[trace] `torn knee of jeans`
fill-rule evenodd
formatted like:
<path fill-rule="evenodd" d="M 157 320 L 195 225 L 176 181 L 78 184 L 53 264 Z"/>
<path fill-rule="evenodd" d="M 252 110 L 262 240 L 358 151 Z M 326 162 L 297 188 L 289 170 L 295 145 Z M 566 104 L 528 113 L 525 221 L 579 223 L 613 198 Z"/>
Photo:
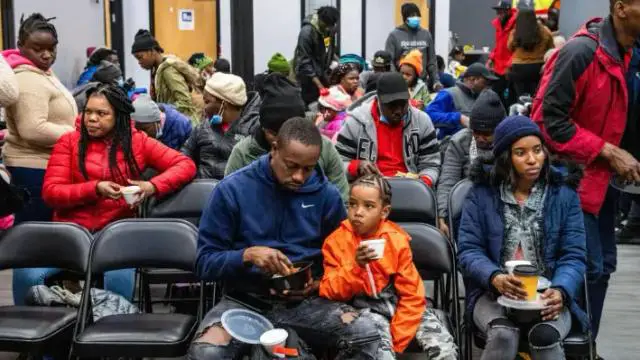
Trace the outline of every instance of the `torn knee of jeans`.
<path fill-rule="evenodd" d="M 490 328 L 507 328 L 519 331 L 519 327 L 515 326 L 513 322 L 505 318 L 497 318 L 490 322 L 489 325 Z"/>
<path fill-rule="evenodd" d="M 358 315 L 358 313 L 354 312 L 345 312 L 340 316 L 343 323 L 346 324 L 350 324 L 355 320 L 357 319 Z"/>
<path fill-rule="evenodd" d="M 220 346 L 224 346 L 229 344 L 232 338 L 228 332 L 222 328 L 220 324 L 216 324 L 204 329 L 195 342 L 199 343 L 203 343 Z"/>

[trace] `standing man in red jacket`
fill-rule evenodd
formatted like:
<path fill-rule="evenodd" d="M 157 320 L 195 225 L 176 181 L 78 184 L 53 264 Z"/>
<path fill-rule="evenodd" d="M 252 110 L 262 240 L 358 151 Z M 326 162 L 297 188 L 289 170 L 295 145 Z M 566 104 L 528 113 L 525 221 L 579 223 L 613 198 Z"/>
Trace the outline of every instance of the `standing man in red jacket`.
<path fill-rule="evenodd" d="M 499 79 L 494 82 L 493 89 L 501 98 L 506 109 L 515 102 L 514 97 L 514 92 L 507 77 L 507 72 L 511 65 L 512 53 L 508 47 L 508 41 L 510 33 L 515 27 L 517 10 L 512 7 L 512 0 L 499 0 L 497 5 L 492 8 L 496 10 L 497 16 L 492 22 L 492 26 L 495 28 L 496 34 L 495 46 L 489 57 L 487 67 L 493 70 L 496 75 Z M 509 96 L 505 97 L 505 90 L 509 88 Z"/>
<path fill-rule="evenodd" d="M 597 335 L 610 276 L 615 271 L 617 258 L 614 230 L 614 219 L 618 192 L 608 186 L 613 173 L 630 181 L 640 182 L 640 163 L 625 150 L 619 147 L 627 124 L 628 94 L 625 75 L 634 42 L 640 34 L 640 0 L 610 0 L 611 10 L 608 18 L 591 20 L 560 50 L 553 55 L 546 66 L 532 109 L 532 117 L 542 128 L 548 146 L 557 153 L 585 165 L 585 173 L 578 190 L 583 210 L 587 238 L 588 280 L 594 337 Z M 632 134 L 637 139 L 640 134 Z"/>

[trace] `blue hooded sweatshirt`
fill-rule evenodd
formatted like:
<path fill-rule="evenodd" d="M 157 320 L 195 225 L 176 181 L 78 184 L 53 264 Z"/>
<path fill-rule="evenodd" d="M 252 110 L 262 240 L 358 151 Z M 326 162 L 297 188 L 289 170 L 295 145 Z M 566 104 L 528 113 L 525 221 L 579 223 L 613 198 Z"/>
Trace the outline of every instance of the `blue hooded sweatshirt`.
<path fill-rule="evenodd" d="M 270 165 L 271 156 L 266 154 L 248 166 L 223 179 L 213 191 L 200 222 L 196 268 L 197 275 L 202 279 L 211 281 L 239 279 L 231 283 L 238 288 L 258 282 L 259 270 L 254 266 L 244 264 L 242 259 L 244 250 L 254 246 L 264 246 L 280 250 L 293 262 L 312 260 L 316 266 L 322 267 L 321 249 L 325 238 L 334 231 L 346 217 L 346 211 L 340 193 L 334 185 L 330 183 L 318 167 L 300 189 L 292 191 L 281 186 L 274 177 Z"/>
<path fill-rule="evenodd" d="M 157 139 L 172 149 L 179 150 L 187 139 L 188 139 L 192 131 L 192 127 L 190 118 L 178 111 L 174 106 L 167 104 L 158 104 L 161 106 L 161 110 L 165 113 L 165 122 L 162 131 L 162 135 Z"/>

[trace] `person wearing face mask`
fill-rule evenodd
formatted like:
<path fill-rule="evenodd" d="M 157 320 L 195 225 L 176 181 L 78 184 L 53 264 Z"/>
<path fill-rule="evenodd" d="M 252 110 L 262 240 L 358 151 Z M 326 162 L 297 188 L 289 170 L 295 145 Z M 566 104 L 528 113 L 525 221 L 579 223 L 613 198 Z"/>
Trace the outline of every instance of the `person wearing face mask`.
<path fill-rule="evenodd" d="M 468 177 L 471 165 L 476 158 L 491 155 L 493 136 L 496 127 L 507 116 L 499 96 L 490 89 L 485 89 L 478 97 L 471 111 L 469 129 L 464 129 L 453 135 L 446 149 L 441 172 L 437 188 L 437 195 L 439 218 L 439 228 L 449 237 L 449 229 L 446 220 L 448 216 L 448 200 L 451 189 L 461 180 Z"/>
<path fill-rule="evenodd" d="M 370 173 L 380 173 L 385 176 L 402 176 L 418 178 L 431 187 L 437 183 L 441 161 L 441 157 L 434 127 L 427 114 L 409 105 L 409 91 L 407 83 L 399 73 L 382 73 L 379 78 L 376 95 L 363 102 L 361 106 L 349 112 L 346 121 L 337 138 L 336 147 L 343 159 L 347 175 L 351 180 Z"/>
<path fill-rule="evenodd" d="M 455 87 L 449 88 L 439 92 L 434 100 L 427 106 L 426 110 L 438 130 L 438 138 L 443 139 L 456 133 L 461 129 L 469 127 L 469 116 L 478 96 L 482 91 L 490 86 L 490 82 L 498 79 L 482 63 L 476 63 L 469 66 L 463 76 L 462 81 L 457 83 Z"/>
<path fill-rule="evenodd" d="M 145 133 L 149 136 L 156 139 L 172 149 L 179 150 L 192 133 L 192 126 L 188 117 L 176 110 L 176 108 L 167 104 L 158 104 L 153 101 L 150 96 L 146 94 L 142 94 L 132 103 L 136 111 L 130 116 L 135 123 L 136 129 Z"/>
<path fill-rule="evenodd" d="M 226 165 L 233 148 L 238 142 L 254 133 L 259 124 L 261 97 L 256 91 L 247 93 L 244 81 L 239 76 L 217 72 L 206 82 L 203 94 L 204 104 L 204 118 L 198 126 L 194 128 L 190 136 L 182 147 L 181 151 L 193 159 L 198 167 L 197 177 L 207 179 L 220 179 L 224 177 Z"/>
<path fill-rule="evenodd" d="M 389 35 L 386 41 L 385 49 L 392 55 L 392 62 L 397 70 L 400 71 L 400 61 L 407 53 L 414 49 L 418 49 L 422 53 L 424 68 L 419 77 L 427 81 L 428 85 L 436 91 L 442 89 L 437 69 L 437 61 L 435 53 L 434 42 L 432 36 L 428 30 L 420 26 L 421 13 L 417 5 L 412 3 L 404 3 L 401 8 L 401 12 L 403 20 L 403 24 L 394 29 Z"/>
<path fill-rule="evenodd" d="M 334 48 L 330 40 L 328 46 L 325 42 L 325 37 L 335 38 L 335 34 L 334 30 L 340 18 L 340 14 L 337 8 L 330 6 L 319 7 L 317 12 L 311 15 L 304 20 L 298 38 L 293 65 L 295 72 L 297 81 L 302 90 L 302 96 L 304 101 L 307 106 L 317 100 L 322 89 L 329 86 L 329 76 L 330 66 L 335 57 Z"/>

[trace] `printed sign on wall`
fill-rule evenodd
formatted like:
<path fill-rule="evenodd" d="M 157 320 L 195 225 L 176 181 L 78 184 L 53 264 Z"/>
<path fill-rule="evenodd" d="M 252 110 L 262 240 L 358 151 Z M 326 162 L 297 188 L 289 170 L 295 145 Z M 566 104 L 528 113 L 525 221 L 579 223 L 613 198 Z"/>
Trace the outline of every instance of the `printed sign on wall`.
<path fill-rule="evenodd" d="M 178 27 L 180 31 L 194 31 L 195 27 L 195 13 L 193 9 L 180 9 L 178 12 Z"/>

